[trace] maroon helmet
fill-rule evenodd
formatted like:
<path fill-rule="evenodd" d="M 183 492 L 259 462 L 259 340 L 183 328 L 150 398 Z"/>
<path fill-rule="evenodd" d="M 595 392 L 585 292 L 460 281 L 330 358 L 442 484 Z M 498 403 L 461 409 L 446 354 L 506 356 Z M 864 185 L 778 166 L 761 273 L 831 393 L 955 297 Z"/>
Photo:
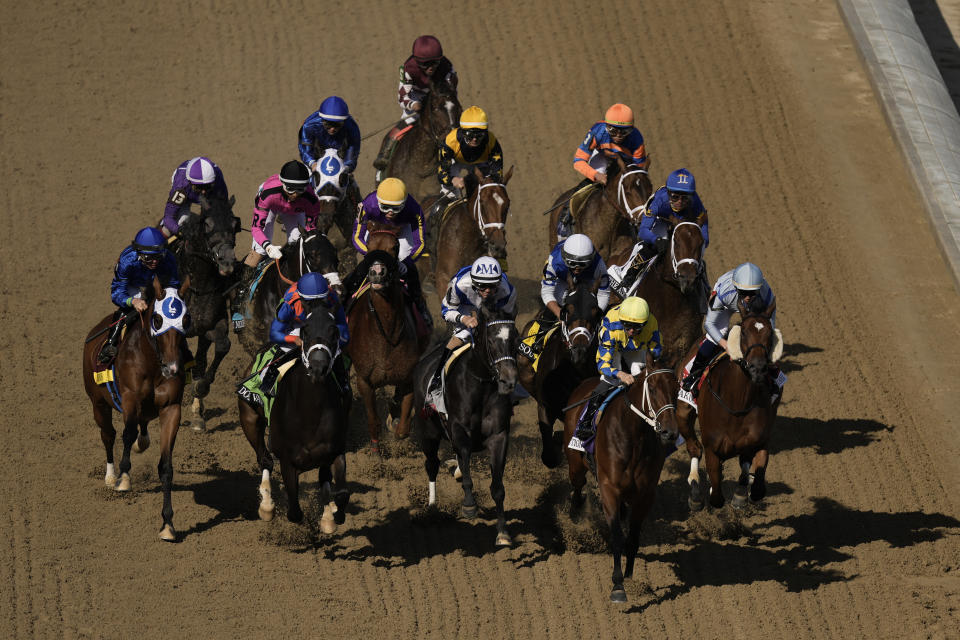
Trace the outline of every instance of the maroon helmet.
<path fill-rule="evenodd" d="M 417 38 L 413 44 L 412 53 L 415 59 L 420 62 L 426 62 L 440 59 L 443 55 L 442 47 L 438 39 L 431 35 L 425 35 Z"/>

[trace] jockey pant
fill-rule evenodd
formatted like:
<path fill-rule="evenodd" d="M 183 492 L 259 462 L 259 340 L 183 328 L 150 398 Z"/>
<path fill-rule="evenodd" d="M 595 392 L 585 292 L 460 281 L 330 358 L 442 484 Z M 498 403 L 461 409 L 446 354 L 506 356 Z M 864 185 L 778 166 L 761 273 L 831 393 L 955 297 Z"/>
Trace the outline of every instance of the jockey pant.
<path fill-rule="evenodd" d="M 305 214 L 300 214 L 296 216 L 284 215 L 279 217 L 283 229 L 287 236 L 287 243 L 292 243 L 296 241 L 300 238 L 300 228 L 305 226 Z M 272 241 L 273 235 L 274 223 L 278 216 L 270 211 L 264 224 L 263 231 L 267 239 Z M 264 257 L 266 253 L 265 248 L 255 240 L 252 241 L 252 250 Z"/>

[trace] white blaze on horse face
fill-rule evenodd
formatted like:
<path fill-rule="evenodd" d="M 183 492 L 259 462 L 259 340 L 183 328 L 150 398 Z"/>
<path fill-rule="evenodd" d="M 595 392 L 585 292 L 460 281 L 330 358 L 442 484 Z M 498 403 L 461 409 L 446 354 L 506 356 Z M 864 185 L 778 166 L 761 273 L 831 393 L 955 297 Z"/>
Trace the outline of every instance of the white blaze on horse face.
<path fill-rule="evenodd" d="M 508 341 L 510 337 L 510 325 L 503 325 L 498 331 L 497 336 L 497 340 Z"/>
<path fill-rule="evenodd" d="M 757 321 L 754 325 L 756 330 L 760 331 L 765 327 L 764 323 Z"/>
<path fill-rule="evenodd" d="M 501 207 L 505 205 L 505 201 L 501 195 L 497 193 L 493 193 L 492 196 L 495 202 Z"/>

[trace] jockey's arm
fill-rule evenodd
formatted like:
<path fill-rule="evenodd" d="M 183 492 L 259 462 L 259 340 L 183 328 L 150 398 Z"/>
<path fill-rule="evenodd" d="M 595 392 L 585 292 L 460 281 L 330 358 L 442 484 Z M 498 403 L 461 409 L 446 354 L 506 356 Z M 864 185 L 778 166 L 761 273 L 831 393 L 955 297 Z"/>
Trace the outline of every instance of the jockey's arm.
<path fill-rule="evenodd" d="M 585 138 L 576 149 L 573 161 L 574 168 L 588 179 L 595 182 L 597 175 L 597 170 L 590 166 L 589 161 L 591 156 L 598 144 L 591 128 Z"/>
<path fill-rule="evenodd" d="M 653 246 L 657 240 L 657 236 L 654 229 L 658 218 L 654 212 L 647 209 L 641 218 L 637 233 L 638 239 L 649 246 Z"/>
<path fill-rule="evenodd" d="M 298 336 L 290 335 L 291 326 L 295 318 L 294 310 L 284 300 L 279 307 L 277 312 L 277 316 L 271 324 L 269 334 L 270 341 L 279 344 L 296 342 Z"/>
<path fill-rule="evenodd" d="M 598 348 L 596 358 L 598 371 L 600 375 L 615 379 L 619 370 L 613 367 L 613 355 L 619 347 L 611 335 L 605 321 L 600 330 L 599 335 Z"/>
<path fill-rule="evenodd" d="M 458 324 L 462 315 L 469 312 L 472 307 L 465 297 L 461 297 L 461 293 L 458 288 L 458 283 L 455 278 L 449 285 L 446 293 L 441 302 L 441 314 L 447 322 Z"/>
<path fill-rule="evenodd" d="M 334 290 L 329 293 L 331 297 L 331 304 L 334 308 L 334 313 L 335 321 L 339 331 L 339 344 L 342 349 L 348 343 L 350 337 L 348 323 L 343 307 L 338 298 Z"/>
<path fill-rule="evenodd" d="M 302 162 L 309 167 L 313 166 L 317 159 L 314 155 L 313 150 L 313 144 L 310 123 L 313 116 L 309 116 L 300 129 L 298 144 L 299 151 Z"/>
<path fill-rule="evenodd" d="M 498 291 L 499 296 L 498 299 L 497 307 L 515 319 L 517 312 L 516 304 L 518 295 L 516 290 L 509 282 L 504 279 Z"/>
<path fill-rule="evenodd" d="M 355 249 L 361 254 L 366 255 L 368 251 L 365 240 L 367 236 L 366 229 L 367 211 L 361 207 L 361 209 L 354 221 L 354 226 L 351 241 Z"/>
<path fill-rule="evenodd" d="M 345 171 L 349 172 L 353 172 L 356 168 L 361 147 L 361 137 L 359 128 L 355 121 L 350 117 L 347 121 L 345 125 L 347 147 L 344 156 L 344 163 Z"/>
<path fill-rule="evenodd" d="M 487 161 L 488 167 L 488 175 L 502 176 L 503 170 L 503 154 L 499 139 L 496 139 L 490 153 Z"/>
<path fill-rule="evenodd" d="M 723 348 L 726 348 L 726 341 L 724 335 L 728 327 L 733 312 L 724 308 L 716 309 L 711 306 L 706 315 L 704 322 L 704 330 L 711 340 Z"/>
<path fill-rule="evenodd" d="M 441 185 L 445 190 L 449 191 L 453 190 L 452 177 L 450 173 L 452 167 L 455 160 L 455 156 L 453 150 L 445 144 L 441 146 L 438 155 L 438 179 Z"/>
<path fill-rule="evenodd" d="M 540 292 L 541 300 L 546 307 L 559 319 L 561 309 L 559 304 L 556 299 L 556 291 L 559 277 L 553 264 L 554 254 L 550 253 L 544 266 Z"/>

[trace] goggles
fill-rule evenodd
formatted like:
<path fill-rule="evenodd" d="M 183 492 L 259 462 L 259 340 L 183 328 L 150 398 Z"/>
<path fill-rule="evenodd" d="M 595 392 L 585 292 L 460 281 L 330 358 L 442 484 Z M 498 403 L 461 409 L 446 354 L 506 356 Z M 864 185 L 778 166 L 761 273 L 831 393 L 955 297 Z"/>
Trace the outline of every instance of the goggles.
<path fill-rule="evenodd" d="M 608 134 L 615 137 L 624 137 L 628 135 L 631 127 L 618 127 L 610 124 L 606 124 L 605 128 Z"/>
<path fill-rule="evenodd" d="M 478 141 L 483 139 L 486 135 L 486 131 L 479 129 L 465 129 L 463 132 L 463 136 L 465 140 L 470 141 Z"/>
<path fill-rule="evenodd" d="M 340 129 L 343 125 L 345 121 L 339 120 L 322 120 L 322 124 L 324 128 L 330 131 L 336 131 Z"/>
<path fill-rule="evenodd" d="M 566 260 L 565 262 L 570 269 L 586 269 L 589 265 L 589 261 L 575 260 Z"/>
<path fill-rule="evenodd" d="M 145 263 L 157 263 L 161 260 L 161 255 L 159 252 L 155 253 L 147 253 L 141 252 L 137 254 L 140 262 Z"/>
<path fill-rule="evenodd" d="M 378 203 L 380 209 L 382 213 L 387 214 L 398 214 L 404 209 L 404 204 L 392 204 Z"/>
<path fill-rule="evenodd" d="M 672 201 L 682 201 L 689 200 L 691 196 L 687 193 L 671 191 L 672 192 L 668 192 L 669 199 Z"/>
<path fill-rule="evenodd" d="M 305 192 L 307 186 L 306 184 L 298 185 L 289 185 L 285 183 L 282 183 L 282 188 L 284 192 L 291 196 L 295 195 L 299 195 Z"/>
<path fill-rule="evenodd" d="M 638 323 L 623 321 L 622 324 L 624 331 L 641 331 L 645 323 Z"/>
<path fill-rule="evenodd" d="M 439 65 L 440 60 L 430 60 L 426 61 L 417 61 L 417 66 L 422 70 L 427 70 L 435 68 Z"/>
<path fill-rule="evenodd" d="M 497 284 L 491 283 L 474 283 L 472 286 L 475 291 L 479 292 L 488 291 L 492 291 L 497 288 Z"/>

